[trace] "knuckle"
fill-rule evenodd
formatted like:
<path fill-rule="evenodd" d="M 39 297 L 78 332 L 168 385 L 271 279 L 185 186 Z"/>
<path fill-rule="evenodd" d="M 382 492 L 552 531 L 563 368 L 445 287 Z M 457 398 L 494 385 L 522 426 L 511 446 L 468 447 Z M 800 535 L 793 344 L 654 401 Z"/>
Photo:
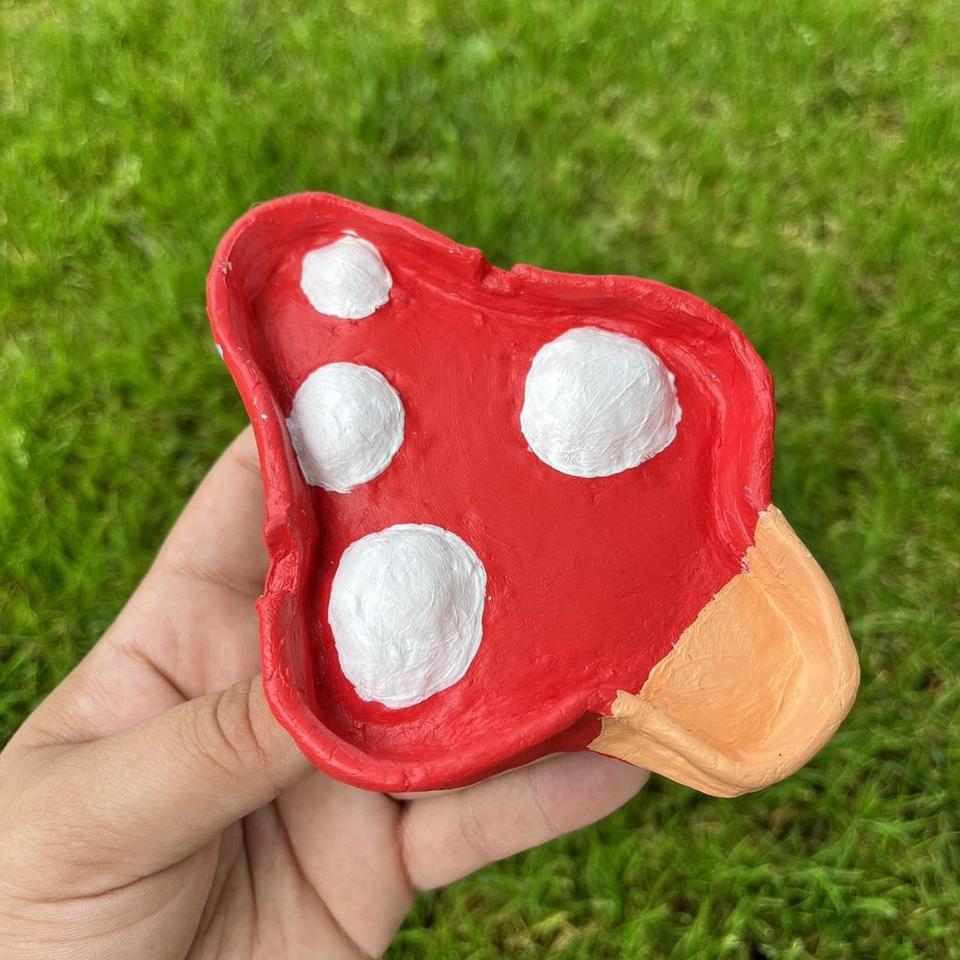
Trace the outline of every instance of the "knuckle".
<path fill-rule="evenodd" d="M 485 825 L 474 796 L 467 794 L 460 808 L 460 832 L 467 847 L 483 865 L 499 859 L 500 855 L 492 838 L 489 830 Z"/>
<path fill-rule="evenodd" d="M 187 748 L 193 751 L 202 766 L 215 768 L 232 779 L 243 778 L 253 770 L 262 767 L 266 760 L 266 749 L 257 730 L 253 717 L 252 703 L 253 693 L 252 681 L 246 681 L 206 698 L 193 710 L 187 711 L 189 722 L 183 736 Z"/>
<path fill-rule="evenodd" d="M 542 764 L 534 764 L 528 768 L 529 791 L 532 801 L 533 808 L 542 830 L 547 837 L 559 837 L 568 832 L 569 828 L 559 822 L 554 811 L 554 805 L 551 801 L 548 787 L 545 781 L 546 769 Z"/>

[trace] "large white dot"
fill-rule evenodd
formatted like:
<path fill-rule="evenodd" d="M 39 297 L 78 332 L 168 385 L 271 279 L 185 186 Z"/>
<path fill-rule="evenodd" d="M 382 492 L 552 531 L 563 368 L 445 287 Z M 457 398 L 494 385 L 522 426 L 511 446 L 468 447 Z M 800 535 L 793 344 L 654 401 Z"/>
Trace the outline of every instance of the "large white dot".
<path fill-rule="evenodd" d="M 376 247 L 368 241 L 354 235 L 347 235 L 327 245 L 310 251 L 303 257 L 301 273 L 301 288 L 313 307 L 321 313 L 344 319 L 360 319 L 368 316 L 388 301 L 392 283 L 392 278 Z"/>
<path fill-rule="evenodd" d="M 361 698 L 395 708 L 416 705 L 463 678 L 481 643 L 486 573 L 476 554 L 461 538 L 437 526 L 402 523 L 358 539 L 344 551 L 332 584 L 328 615 L 341 667 Z"/>
<path fill-rule="evenodd" d="M 397 393 L 380 372 L 369 367 L 345 362 L 337 362 L 320 367 L 307 378 L 296 392 L 287 426 L 305 478 L 308 483 L 339 493 L 347 493 L 354 487 L 379 475 L 390 463 L 403 441 L 404 407 Z"/>
<path fill-rule="evenodd" d="M 674 385 L 674 377 L 657 356 L 638 339 L 590 327 L 572 329 L 542 347 L 535 355 L 526 379 L 524 400 L 520 418 L 521 429 L 534 454 L 556 470 L 577 477 L 605 477 L 636 466 L 665 449 L 674 439 L 681 412 Z"/>

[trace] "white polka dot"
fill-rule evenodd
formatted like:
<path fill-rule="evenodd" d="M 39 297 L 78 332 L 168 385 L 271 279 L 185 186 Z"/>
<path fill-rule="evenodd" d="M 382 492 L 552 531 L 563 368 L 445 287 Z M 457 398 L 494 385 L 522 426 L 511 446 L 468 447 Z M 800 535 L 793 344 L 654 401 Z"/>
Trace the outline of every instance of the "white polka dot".
<path fill-rule="evenodd" d="M 674 385 L 674 376 L 651 350 L 637 339 L 591 327 L 574 328 L 542 347 L 534 358 L 526 379 L 524 401 L 520 419 L 521 429 L 533 452 L 543 461 L 560 472 L 579 477 L 609 476 L 636 466 L 665 449 L 674 439 L 681 412 Z"/>
<path fill-rule="evenodd" d="M 301 288 L 311 304 L 318 312 L 344 319 L 360 319 L 368 316 L 389 300 L 392 278 L 377 249 L 370 242 L 351 234 L 304 255 L 301 272 Z"/>
<path fill-rule="evenodd" d="M 351 363 L 339 362 L 320 367 L 307 378 L 296 393 L 287 426 L 305 478 L 308 483 L 339 493 L 347 493 L 354 487 L 377 476 L 387 468 L 403 441 L 404 408 L 397 393 L 378 370 Z"/>
<path fill-rule="evenodd" d="M 361 698 L 395 708 L 415 705 L 461 680 L 470 665 L 481 643 L 486 572 L 476 554 L 461 538 L 437 526 L 402 523 L 359 539 L 344 551 L 332 584 L 328 616 L 342 670 Z"/>

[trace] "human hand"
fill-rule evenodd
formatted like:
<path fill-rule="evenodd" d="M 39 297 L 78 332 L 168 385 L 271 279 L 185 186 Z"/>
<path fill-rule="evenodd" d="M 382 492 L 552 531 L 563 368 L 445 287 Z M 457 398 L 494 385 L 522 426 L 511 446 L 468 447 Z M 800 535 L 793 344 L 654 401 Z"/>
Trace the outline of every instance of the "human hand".
<path fill-rule="evenodd" d="M 556 757 L 460 791 L 407 800 L 351 788 L 316 771 L 273 718 L 263 694 L 258 672 L 258 628 L 252 604 L 263 584 L 267 558 L 261 540 L 262 498 L 256 451 L 249 429 L 228 448 L 189 503 L 145 578 L 105 636 L 24 724 L 0 755 L 0 955 L 8 960 L 98 958 L 359 958 L 383 953 L 419 891 L 450 883 L 484 865 L 592 822 L 624 803 L 645 782 L 646 772 L 587 752 Z"/>

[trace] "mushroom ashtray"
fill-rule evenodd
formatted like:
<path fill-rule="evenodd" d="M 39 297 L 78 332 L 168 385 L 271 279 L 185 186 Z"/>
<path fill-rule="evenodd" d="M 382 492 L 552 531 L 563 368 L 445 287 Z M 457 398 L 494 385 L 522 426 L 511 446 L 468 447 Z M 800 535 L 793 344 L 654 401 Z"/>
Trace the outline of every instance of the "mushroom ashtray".
<path fill-rule="evenodd" d="M 403 217 L 326 194 L 308 193 L 259 204 L 233 225 L 219 246 L 208 280 L 208 311 L 219 351 L 234 378 L 257 436 L 266 500 L 265 538 L 271 565 L 258 607 L 264 684 L 273 711 L 310 759 L 329 774 L 363 788 L 399 792 L 460 786 L 548 754 L 586 748 L 636 764 L 715 796 L 732 796 L 761 788 L 794 772 L 827 741 L 851 707 L 860 673 L 836 593 L 770 498 L 774 413 L 772 381 L 761 359 L 731 320 L 693 295 L 635 276 L 577 276 L 520 265 L 502 271 L 470 249 Z"/>

